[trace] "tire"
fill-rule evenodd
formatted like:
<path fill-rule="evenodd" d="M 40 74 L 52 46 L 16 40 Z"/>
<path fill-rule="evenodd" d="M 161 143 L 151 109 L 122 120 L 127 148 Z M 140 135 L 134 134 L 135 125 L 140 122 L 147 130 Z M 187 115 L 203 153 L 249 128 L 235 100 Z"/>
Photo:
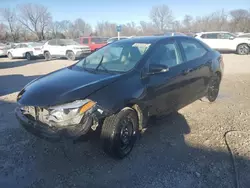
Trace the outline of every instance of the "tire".
<path fill-rule="evenodd" d="M 217 99 L 219 93 L 219 89 L 221 80 L 221 77 L 217 74 L 215 74 L 211 79 L 208 86 L 208 90 L 206 96 L 201 99 L 203 101 L 212 103 L 213 102 Z"/>
<path fill-rule="evenodd" d="M 13 56 L 10 52 L 7 54 L 9 59 L 13 59 Z"/>
<path fill-rule="evenodd" d="M 25 55 L 26 59 L 28 60 L 32 60 L 32 57 L 30 53 L 28 51 Z"/>
<path fill-rule="evenodd" d="M 239 46 L 238 44 L 237 50 L 237 54 L 241 55 L 245 55 L 249 54 L 249 52 L 250 50 L 248 45 L 246 44 L 240 44 Z"/>
<path fill-rule="evenodd" d="M 109 117 L 107 117 L 104 121 L 101 132 L 101 139 L 103 146 L 104 151 L 108 154 L 115 158 L 120 159 L 122 159 L 128 155 L 132 150 L 136 141 L 138 132 L 138 120 L 137 113 L 131 108 L 126 107 L 118 113 Z"/>
<path fill-rule="evenodd" d="M 52 59 L 51 54 L 49 52 L 45 52 L 44 55 L 46 61 L 48 61 Z"/>
<path fill-rule="evenodd" d="M 67 59 L 73 61 L 76 59 L 74 52 L 70 51 L 69 50 L 66 54 Z"/>

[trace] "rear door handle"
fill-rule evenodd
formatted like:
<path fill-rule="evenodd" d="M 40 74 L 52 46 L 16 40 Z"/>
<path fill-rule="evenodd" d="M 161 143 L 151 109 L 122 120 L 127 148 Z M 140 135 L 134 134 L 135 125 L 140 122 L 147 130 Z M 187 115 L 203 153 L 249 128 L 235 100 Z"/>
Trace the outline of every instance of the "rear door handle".
<path fill-rule="evenodd" d="M 183 74 L 184 75 L 185 75 L 191 72 L 193 70 L 191 69 L 187 69 L 182 72 Z"/>

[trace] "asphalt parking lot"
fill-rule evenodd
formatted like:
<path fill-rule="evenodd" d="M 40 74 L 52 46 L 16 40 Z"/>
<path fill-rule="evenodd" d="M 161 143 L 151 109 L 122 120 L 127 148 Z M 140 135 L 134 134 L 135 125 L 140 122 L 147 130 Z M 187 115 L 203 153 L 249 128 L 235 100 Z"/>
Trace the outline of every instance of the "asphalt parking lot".
<path fill-rule="evenodd" d="M 225 70 L 218 99 L 215 103 L 211 104 L 204 102 L 198 101 L 182 109 L 178 113 L 150 122 L 148 128 L 138 142 L 130 156 L 121 161 L 114 160 L 102 152 L 97 141 L 93 141 L 73 144 L 51 143 L 41 140 L 23 130 L 16 121 L 14 113 L 16 95 L 21 88 L 30 81 L 42 75 L 69 65 L 75 62 L 64 60 L 55 60 L 47 62 L 43 60 L 36 60 L 28 61 L 20 59 L 16 60 L 9 60 L 5 58 L 0 58 L 0 187 L 4 188 L 15 187 L 44 187 L 48 188 L 71 187 L 141 187 L 170 188 L 175 187 L 182 188 L 211 187 L 215 188 L 235 187 L 235 176 L 232 162 L 224 138 L 225 131 L 238 130 L 228 134 L 227 139 L 235 158 L 235 164 L 241 188 L 250 187 L 250 62 L 250 56 L 241 56 L 233 54 L 223 54 L 225 66 Z"/>

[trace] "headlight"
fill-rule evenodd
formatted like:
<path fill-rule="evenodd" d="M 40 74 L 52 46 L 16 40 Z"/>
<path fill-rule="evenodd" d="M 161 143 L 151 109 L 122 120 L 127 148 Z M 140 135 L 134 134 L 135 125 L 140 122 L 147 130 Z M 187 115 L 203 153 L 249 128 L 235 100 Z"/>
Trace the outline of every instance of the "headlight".
<path fill-rule="evenodd" d="M 52 106 L 48 108 L 43 110 L 43 122 L 45 122 L 49 124 L 59 124 L 63 126 L 70 125 L 79 124 L 81 121 L 85 113 L 91 109 L 95 106 L 95 102 L 94 102 L 90 100 L 86 99 L 84 100 L 80 100 L 74 101 L 74 102 L 56 106 Z"/>

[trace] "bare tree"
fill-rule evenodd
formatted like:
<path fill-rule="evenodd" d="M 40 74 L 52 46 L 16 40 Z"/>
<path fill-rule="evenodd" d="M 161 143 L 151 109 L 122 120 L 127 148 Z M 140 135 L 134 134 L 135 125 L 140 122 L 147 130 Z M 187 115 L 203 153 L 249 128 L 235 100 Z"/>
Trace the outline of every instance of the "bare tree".
<path fill-rule="evenodd" d="M 173 31 L 178 32 L 179 32 L 183 29 L 182 28 L 180 21 L 176 20 L 177 21 L 173 21 L 172 26 Z"/>
<path fill-rule="evenodd" d="M 7 32 L 6 28 L 7 26 L 2 23 L 0 23 L 0 41 L 5 41 L 7 38 Z"/>
<path fill-rule="evenodd" d="M 140 23 L 140 33 L 143 35 L 152 35 L 157 33 L 157 30 L 153 24 L 154 23 L 142 21 Z"/>
<path fill-rule="evenodd" d="M 74 35 L 76 35 L 73 37 L 77 38 L 76 37 L 84 36 L 82 35 L 88 36 L 92 33 L 92 29 L 91 25 L 86 22 L 80 18 L 79 18 L 75 20 L 74 25 L 75 31 Z"/>
<path fill-rule="evenodd" d="M 15 9 L 5 8 L 7 9 L 2 9 L 1 11 L 1 15 L 4 20 L 8 24 L 9 32 L 11 36 L 13 41 L 15 42 L 19 39 L 20 31 L 21 27 L 17 20 L 16 12 Z"/>
<path fill-rule="evenodd" d="M 115 23 L 111 23 L 107 21 L 103 22 L 98 22 L 96 26 L 96 31 L 98 35 L 108 37 L 113 37 L 117 35 L 116 29 L 116 25 Z"/>
<path fill-rule="evenodd" d="M 130 22 L 128 23 L 127 23 L 123 25 L 122 24 L 122 28 L 121 35 L 128 36 L 130 36 L 137 35 L 139 31 L 139 29 L 135 23 L 136 22 Z"/>
<path fill-rule="evenodd" d="M 19 20 L 22 25 L 35 34 L 39 40 L 43 40 L 45 38 L 44 34 L 51 21 L 51 14 L 49 13 L 47 8 L 42 5 L 32 4 L 25 4 L 18 7 L 20 13 L 18 17 Z"/>
<path fill-rule="evenodd" d="M 250 31 L 250 22 L 249 24 L 250 20 L 250 11 L 248 11 L 244 9 L 235 9 L 237 10 L 233 10 L 230 12 L 231 20 L 231 24 L 230 22 L 231 28 L 234 32 L 235 31 L 247 32 Z"/>
<path fill-rule="evenodd" d="M 182 23 L 183 27 L 184 25 L 184 29 L 188 31 L 191 30 L 192 23 L 193 21 L 193 17 L 190 15 L 185 15 L 183 20 Z"/>
<path fill-rule="evenodd" d="M 158 28 L 159 32 L 165 32 L 167 30 L 171 29 L 172 24 L 174 19 L 171 9 L 166 5 L 158 5 L 160 6 L 156 6 L 152 7 L 150 14 L 150 18 L 157 28 Z"/>

